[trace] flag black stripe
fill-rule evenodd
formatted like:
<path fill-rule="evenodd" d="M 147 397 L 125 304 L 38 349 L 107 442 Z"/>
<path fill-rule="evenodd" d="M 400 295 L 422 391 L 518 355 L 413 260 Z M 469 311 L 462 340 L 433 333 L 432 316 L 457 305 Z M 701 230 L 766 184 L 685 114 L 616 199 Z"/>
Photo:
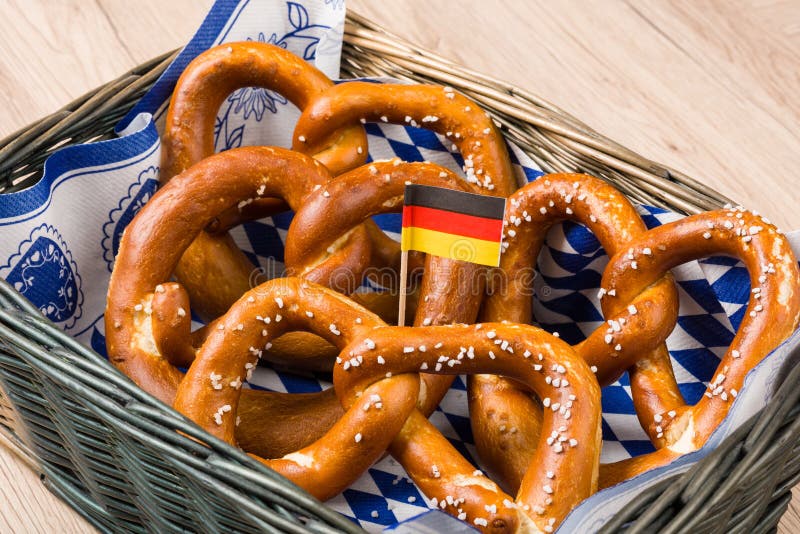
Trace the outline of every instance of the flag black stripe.
<path fill-rule="evenodd" d="M 454 190 L 417 184 L 408 184 L 405 188 L 404 204 L 442 210 L 490 219 L 503 219 L 505 207 L 505 199 L 501 198 Z"/>

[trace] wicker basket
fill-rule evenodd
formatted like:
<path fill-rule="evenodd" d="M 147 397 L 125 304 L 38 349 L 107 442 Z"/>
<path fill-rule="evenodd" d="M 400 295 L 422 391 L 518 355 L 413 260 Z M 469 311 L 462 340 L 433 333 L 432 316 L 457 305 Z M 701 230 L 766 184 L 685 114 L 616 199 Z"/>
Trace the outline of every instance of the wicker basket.
<path fill-rule="evenodd" d="M 102 531 L 271 531 L 304 532 L 359 531 L 358 527 L 236 449 L 208 435 L 179 414 L 138 389 L 102 357 L 73 340 L 45 318 L 4 281 L 0 280 L 0 437 L 40 472 L 43 483 Z M 341 77 L 390 75 L 397 78 L 448 84 L 478 101 L 502 126 L 504 133 L 546 171 L 587 172 L 608 180 L 638 202 L 691 213 L 719 207 L 728 200 L 684 175 L 648 160 L 607 139 L 558 108 L 530 94 L 461 67 L 403 41 L 351 12 L 347 15 Z M 786 378 L 773 401 L 690 471 L 663 481 L 640 496 L 606 526 L 605 530 L 723 532 L 772 531 L 791 499 L 790 489 L 800 480 L 800 370 L 794 369 Z M 113 137 L 113 127 L 145 93 L 172 60 L 174 52 L 151 61 L 0 142 L 0 193 L 26 188 L 41 177 L 44 160 L 58 147 Z"/>

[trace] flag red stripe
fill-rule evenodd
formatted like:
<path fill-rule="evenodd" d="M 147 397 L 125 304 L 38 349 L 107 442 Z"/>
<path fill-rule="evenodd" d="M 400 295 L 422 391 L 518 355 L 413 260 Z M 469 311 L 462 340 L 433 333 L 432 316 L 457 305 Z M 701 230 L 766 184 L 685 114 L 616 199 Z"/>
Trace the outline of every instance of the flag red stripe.
<path fill-rule="evenodd" d="M 405 205 L 403 209 L 402 224 L 403 228 L 416 227 L 468 237 L 497 242 L 501 240 L 503 224 L 502 220 L 479 217 L 442 210 L 419 206 Z"/>

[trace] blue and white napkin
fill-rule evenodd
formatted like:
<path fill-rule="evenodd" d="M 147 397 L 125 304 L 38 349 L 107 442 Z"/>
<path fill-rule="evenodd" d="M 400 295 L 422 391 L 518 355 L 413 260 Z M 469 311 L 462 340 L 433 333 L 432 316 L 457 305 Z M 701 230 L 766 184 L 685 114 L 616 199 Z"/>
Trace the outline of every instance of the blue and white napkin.
<path fill-rule="evenodd" d="M 224 42 L 250 40 L 275 43 L 307 59 L 333 79 L 338 75 L 345 13 L 344 0 L 218 0 L 187 47 L 118 127 L 118 139 L 64 148 L 47 160 L 43 180 L 27 190 L 0 196 L 0 274 L 69 334 L 105 354 L 103 323 L 106 289 L 123 229 L 157 190 L 160 156 L 158 126 L 162 122 L 174 83 L 189 61 L 207 48 Z M 749 295 L 749 279 L 743 265 L 727 258 L 713 258 L 682 266 L 674 271 L 681 298 L 679 322 L 667 342 L 681 391 L 689 404 L 698 401 L 742 318 Z M 536 314 L 543 327 L 558 331 L 567 342 L 576 343 L 603 322 L 596 292 L 607 257 L 597 241 L 584 227 L 566 222 L 550 232 L 538 264 Z M 562 525 L 562 531 L 595 531 L 643 488 L 694 463 L 767 402 L 790 347 L 800 343 L 799 331 L 749 375 L 726 420 L 704 449 L 682 458 L 675 463 L 594 495 L 575 510 Z M 427 501 L 394 460 L 389 457 L 379 462 L 329 505 L 374 532 L 428 511 Z M 220 109 L 215 128 L 215 146 L 219 150 L 254 144 L 287 146 L 299 111 L 281 95 L 262 89 L 245 88 L 232 93 Z M 367 124 L 370 158 L 383 159 L 398 156 L 407 161 L 433 161 L 461 173 L 462 157 L 448 149 L 439 136 L 425 130 L 385 124 Z M 603 462 L 619 460 L 654 450 L 635 417 L 627 377 L 603 390 Z M 252 261 L 270 273 L 280 274 L 283 266 L 283 245 L 291 213 L 247 224 L 233 232 L 236 240 Z M 455 447 L 478 466 L 468 418 L 464 379 L 459 378 L 431 419 Z M 254 386 L 289 392 L 318 391 L 329 384 L 261 368 L 253 376 Z M 510 148 L 520 180 L 533 180 L 543 174 L 530 159 L 514 146 Z M 677 214 L 641 205 L 639 210 L 649 227 L 680 218 Z M 396 529 L 413 528 L 423 532 L 439 513 L 432 513 Z M 399 238 L 399 217 L 381 216 L 378 224 Z M 796 252 L 800 252 L 800 231 L 789 235 Z"/>

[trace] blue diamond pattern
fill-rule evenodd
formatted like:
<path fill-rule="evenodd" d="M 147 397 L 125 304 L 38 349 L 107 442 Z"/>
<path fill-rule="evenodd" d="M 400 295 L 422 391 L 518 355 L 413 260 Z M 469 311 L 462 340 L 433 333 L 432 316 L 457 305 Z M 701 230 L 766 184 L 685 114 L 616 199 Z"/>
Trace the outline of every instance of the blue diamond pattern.
<path fill-rule="evenodd" d="M 683 316 L 678 318 L 678 323 L 682 329 L 703 346 L 710 347 L 728 346 L 733 341 L 733 334 L 722 324 L 715 317 L 708 315 L 692 315 L 690 316 Z"/>
<path fill-rule="evenodd" d="M 382 495 L 373 494 L 353 489 L 346 489 L 343 493 L 344 498 L 350 506 L 357 520 L 363 521 L 367 521 L 384 525 L 391 525 L 397 522 L 397 518 L 393 512 L 389 510 L 386 498 Z M 373 512 L 377 512 L 379 517 L 373 517 Z"/>

